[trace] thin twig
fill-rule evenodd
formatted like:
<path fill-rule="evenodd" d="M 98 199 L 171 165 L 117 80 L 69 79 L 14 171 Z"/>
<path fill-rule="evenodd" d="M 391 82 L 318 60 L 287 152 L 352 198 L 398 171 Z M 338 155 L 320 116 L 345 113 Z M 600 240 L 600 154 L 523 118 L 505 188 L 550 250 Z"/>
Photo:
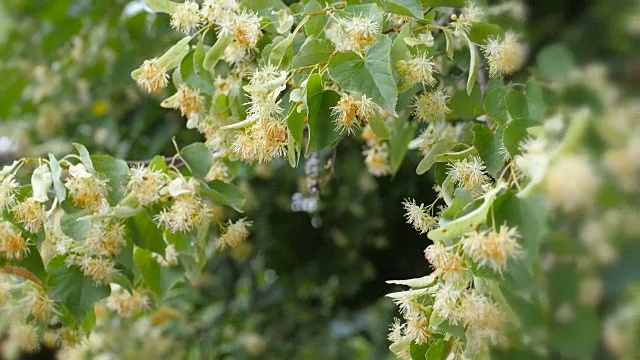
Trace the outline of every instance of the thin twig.
<path fill-rule="evenodd" d="M 184 166 L 184 163 L 182 159 L 179 155 L 176 155 L 172 156 L 165 156 L 164 161 L 167 164 L 172 164 L 176 167 L 180 168 L 180 167 Z M 153 159 L 146 159 L 142 160 L 125 160 L 126 162 L 130 167 L 138 165 L 149 166 L 152 160 Z"/>

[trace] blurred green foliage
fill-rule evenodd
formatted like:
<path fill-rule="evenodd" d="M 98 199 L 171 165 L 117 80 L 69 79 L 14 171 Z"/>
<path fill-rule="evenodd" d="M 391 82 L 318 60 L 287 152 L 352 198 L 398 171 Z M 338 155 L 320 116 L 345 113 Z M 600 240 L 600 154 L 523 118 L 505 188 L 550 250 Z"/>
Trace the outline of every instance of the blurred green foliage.
<path fill-rule="evenodd" d="M 428 204 L 432 199 L 432 178 L 413 174 L 420 159 L 411 151 L 394 178 L 374 178 L 365 170 L 359 141 L 340 142 L 338 160 L 332 148 L 320 154 L 323 169 L 320 183 L 321 195 L 316 212 L 292 212 L 292 197 L 295 192 L 306 193 L 304 166 L 292 170 L 285 162 L 242 168 L 238 182 L 248 197 L 245 215 L 253 221 L 255 232 L 250 241 L 225 255 L 212 259 L 194 291 L 174 293 L 171 303 L 191 320 L 188 328 L 175 327 L 173 335 L 183 340 L 182 346 L 190 358 L 282 359 L 391 359 L 385 330 L 395 311 L 390 301 L 381 297 L 391 289 L 383 280 L 418 277 L 429 271 L 421 251 L 429 244 L 405 223 L 400 202 L 410 196 Z M 168 27 L 168 15 L 146 12 L 139 1 L 43 0 L 5 0 L 0 8 L 0 160 L 68 151 L 72 141 L 84 143 L 90 150 L 128 159 L 147 159 L 159 153 L 173 154 L 172 136 L 182 146 L 200 138 L 197 133 L 185 129 L 183 119 L 175 112 L 159 108 L 160 95 L 150 97 L 137 90 L 129 74 L 146 59 L 160 54 L 180 37 Z M 637 91 L 639 75 L 638 37 L 629 37 L 621 19 L 631 14 L 632 1 L 530 2 L 530 22 L 519 23 L 505 18 L 502 25 L 522 28 L 531 39 L 530 64 L 538 63 L 537 73 L 542 79 L 560 77 L 573 67 L 570 58 L 583 65 L 595 59 L 604 61 L 631 91 Z M 610 271 L 607 292 L 617 297 L 616 279 L 628 275 L 624 261 Z M 576 93 L 563 94 L 567 102 L 589 102 L 586 89 L 573 89 Z M 549 246 L 565 246 L 566 239 L 559 237 L 551 241 Z M 565 345 L 580 347 L 588 338 L 577 335 L 576 343 Z M 569 280 L 557 277 L 559 288 L 571 285 Z M 568 47 L 546 47 L 554 43 L 565 43 Z M 11 140 L 10 146 L 1 147 L 5 138 Z M 573 54 L 564 62 L 566 48 Z"/>

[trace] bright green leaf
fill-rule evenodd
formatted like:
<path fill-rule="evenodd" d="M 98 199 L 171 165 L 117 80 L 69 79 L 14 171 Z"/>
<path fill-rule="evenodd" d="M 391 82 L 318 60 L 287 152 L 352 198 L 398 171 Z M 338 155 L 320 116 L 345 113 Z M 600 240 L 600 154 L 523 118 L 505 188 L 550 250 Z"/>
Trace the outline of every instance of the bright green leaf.
<path fill-rule="evenodd" d="M 480 226 L 486 222 L 488 212 L 498 194 L 507 187 L 505 183 L 498 183 L 495 187 L 484 195 L 483 202 L 478 208 L 467 214 L 447 223 L 436 229 L 431 231 L 427 234 L 429 239 L 436 241 L 442 241 L 457 242 L 465 234 L 471 231 L 477 230 Z"/>
<path fill-rule="evenodd" d="M 327 21 L 327 15 L 317 15 L 310 18 L 304 26 L 304 31 L 307 36 L 320 36 Z M 305 14 L 309 14 L 321 12 L 323 10 L 323 6 L 316 0 L 312 0 L 305 4 L 304 10 Z"/>
<path fill-rule="evenodd" d="M 485 164 L 487 172 L 493 176 L 495 176 L 504 165 L 506 155 L 503 148 L 502 141 L 503 130 L 501 127 L 495 134 L 484 124 L 474 124 L 471 130 L 474 133 L 473 144 Z"/>
<path fill-rule="evenodd" d="M 333 51 L 327 40 L 313 37 L 308 37 L 305 41 L 299 51 L 293 59 L 292 66 L 294 68 L 305 67 L 321 63 L 329 59 L 330 56 Z"/>
<path fill-rule="evenodd" d="M 317 151 L 333 144 L 341 135 L 335 129 L 335 125 L 331 115 L 331 110 L 337 103 L 340 97 L 335 91 L 325 91 L 323 88 L 321 75 L 313 74 L 308 79 L 306 88 L 307 92 L 307 108 L 309 132 L 309 141 L 306 152 L 307 155 L 313 151 Z"/>
<path fill-rule="evenodd" d="M 470 53 L 470 62 L 468 78 L 466 88 L 468 95 L 471 95 L 476 82 L 479 64 L 478 55 L 476 47 L 471 41 L 467 38 L 468 45 Z"/>
<path fill-rule="evenodd" d="M 501 37 L 504 32 L 502 28 L 498 25 L 490 23 L 482 22 L 473 22 L 471 29 L 469 32 L 469 39 L 477 44 L 484 45 L 486 41 L 489 37 Z"/>
<path fill-rule="evenodd" d="M 52 174 L 53 185 L 58 201 L 61 202 L 65 200 L 66 196 L 66 190 L 61 180 L 61 175 L 62 171 L 58 161 L 53 154 L 49 153 L 49 162 Z"/>
<path fill-rule="evenodd" d="M 60 219 L 60 227 L 62 232 L 67 236 L 77 241 L 84 241 L 87 233 L 91 227 L 91 223 L 87 220 L 82 220 L 78 221 L 78 217 L 79 218 L 87 214 L 83 212 L 76 212 L 72 213 L 64 213 Z"/>
<path fill-rule="evenodd" d="M 456 143 L 446 139 L 442 139 L 435 144 L 429 151 L 418 165 L 416 169 L 416 174 L 421 175 L 428 171 L 433 165 L 435 162 L 435 156 L 440 154 L 445 153 L 453 148 L 456 144 Z"/>
<path fill-rule="evenodd" d="M 515 90 L 511 90 L 507 95 L 505 99 L 505 104 L 508 111 L 512 119 L 522 119 L 529 118 L 529 113 L 527 101 L 525 95 Z"/>
<path fill-rule="evenodd" d="M 391 139 L 391 133 L 388 128 L 385 122 L 383 117 L 376 111 L 374 115 L 369 119 L 369 124 L 372 130 L 377 137 L 381 139 L 386 140 Z"/>
<path fill-rule="evenodd" d="M 183 279 L 183 276 L 177 268 L 165 267 L 160 266 L 151 251 L 140 248 L 136 248 L 134 251 L 134 259 L 145 283 L 157 296 L 161 297 Z"/>
<path fill-rule="evenodd" d="M 114 158 L 108 155 L 93 155 L 91 158 L 97 172 L 101 174 L 107 179 L 110 190 L 107 199 L 111 205 L 116 205 L 119 201 L 123 199 L 127 192 L 127 187 L 129 176 L 129 165 L 123 160 Z"/>
<path fill-rule="evenodd" d="M 527 128 L 532 125 L 528 120 L 524 119 L 516 119 L 509 123 L 506 127 L 504 131 L 503 142 L 505 148 L 508 152 L 511 157 L 513 157 L 520 153 L 519 148 L 520 144 L 524 139 L 528 137 Z"/>
<path fill-rule="evenodd" d="M 540 76 L 543 79 L 551 81 L 557 81 L 566 79 L 574 68 L 574 61 L 571 53 L 566 46 L 559 44 L 554 44 L 544 48 L 537 54 L 537 69 Z"/>
<path fill-rule="evenodd" d="M 204 178 L 210 169 L 213 163 L 213 158 L 209 149 L 202 143 L 197 142 L 184 147 L 180 152 L 180 156 L 184 161 L 195 177 L 202 179 Z"/>
<path fill-rule="evenodd" d="M 203 62 L 203 68 L 209 72 L 213 77 L 215 74 L 215 67 L 219 60 L 222 56 L 226 48 L 230 45 L 234 38 L 232 34 L 227 33 L 222 36 L 218 38 L 214 44 L 206 53 Z"/>
<path fill-rule="evenodd" d="M 538 122 L 543 121 L 547 106 L 546 105 L 543 95 L 542 85 L 538 82 L 534 80 L 529 80 L 526 85 L 526 92 L 525 94 L 527 99 L 528 109 L 529 114 L 532 119 Z"/>
<path fill-rule="evenodd" d="M 95 175 L 96 173 L 95 169 L 94 169 L 90 154 L 84 145 L 77 143 L 73 143 L 73 146 L 76 148 L 81 159 L 83 164 L 87 170 L 90 174 Z"/>
<path fill-rule="evenodd" d="M 364 94 L 373 99 L 373 101 L 393 114 L 396 114 L 395 107 L 398 95 L 397 87 L 392 74 L 390 59 L 391 41 L 388 36 L 383 35 L 378 42 L 368 50 L 364 59 L 354 52 L 347 52 L 339 53 L 330 60 L 329 65 L 329 72 L 332 78 L 343 88 L 348 91 Z"/>
<path fill-rule="evenodd" d="M 393 129 L 394 135 L 389 142 L 391 163 L 393 173 L 395 174 L 400 167 L 405 157 L 408 150 L 408 146 L 412 139 L 415 133 L 417 125 L 406 121 L 396 121 Z"/>
<path fill-rule="evenodd" d="M 144 0 L 145 5 L 150 9 L 156 12 L 161 12 L 170 14 L 174 12 L 180 5 L 180 3 L 175 2 L 167 0 Z"/>
<path fill-rule="evenodd" d="M 506 108 L 505 99 L 508 91 L 504 88 L 497 88 L 489 91 L 488 88 L 485 93 L 485 97 L 483 102 L 485 110 L 487 114 L 491 119 L 493 121 L 500 124 L 505 124 L 508 120 L 508 113 Z"/>
<path fill-rule="evenodd" d="M 421 2 L 424 8 L 433 7 L 462 7 L 466 6 L 467 2 L 467 0 L 421 0 Z"/>
<path fill-rule="evenodd" d="M 295 104 L 293 105 L 287 118 L 287 124 L 291 137 L 295 140 L 296 144 L 296 148 L 299 153 L 302 147 L 304 129 L 304 125 L 306 114 L 306 110 L 299 113 L 297 112 Z"/>
<path fill-rule="evenodd" d="M 166 245 L 163 239 L 162 232 L 153 221 L 146 211 L 142 211 L 136 215 L 127 219 L 125 224 L 128 235 L 132 238 L 135 245 L 141 248 L 150 250 L 163 256 L 165 255 L 165 251 Z"/>
<path fill-rule="evenodd" d="M 50 296 L 55 300 L 64 304 L 71 314 L 79 321 L 85 318 L 96 302 L 106 297 L 110 294 L 110 290 L 108 286 L 98 286 L 89 278 L 85 277 L 77 267 L 67 267 L 63 257 L 57 256 L 48 263 L 47 269 L 49 273 L 49 279 L 47 284 L 51 289 Z"/>
<path fill-rule="evenodd" d="M 386 0 L 385 2 L 388 13 L 389 12 L 400 15 L 414 17 L 422 20 L 424 11 L 421 2 L 418 0 Z"/>
<path fill-rule="evenodd" d="M 245 198 L 235 185 L 215 180 L 207 183 L 208 187 L 202 190 L 207 194 L 210 195 L 215 201 L 223 205 L 229 206 L 240 213 L 245 202 Z"/>

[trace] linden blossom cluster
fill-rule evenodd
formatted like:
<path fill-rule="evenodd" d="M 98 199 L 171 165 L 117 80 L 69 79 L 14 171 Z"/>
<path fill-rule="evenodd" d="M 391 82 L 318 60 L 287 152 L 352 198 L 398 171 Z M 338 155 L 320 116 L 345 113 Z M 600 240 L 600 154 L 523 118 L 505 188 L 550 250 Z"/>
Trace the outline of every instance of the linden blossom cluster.
<path fill-rule="evenodd" d="M 93 165 L 86 159 L 74 164 L 70 160 L 79 156 L 71 155 L 62 159 L 57 165 L 69 169 L 64 179 L 54 179 L 49 164 L 42 160 L 33 172 L 30 185 L 22 185 L 16 179 L 17 173 L 28 161 L 18 161 L 0 170 L 0 207 L 3 217 L 0 221 L 0 254 L 8 261 L 5 270 L 15 275 L 1 275 L 0 280 L 0 306 L 10 310 L 15 323 L 8 333 L 24 352 L 38 349 L 41 331 L 35 326 L 48 323 L 57 312 L 58 305 L 47 296 L 46 289 L 39 280 L 19 263 L 12 265 L 14 261 L 21 261 L 37 255 L 46 266 L 56 256 L 63 256 L 65 266 L 77 268 L 97 285 L 111 285 L 113 291 L 106 301 L 107 305 L 121 316 L 127 317 L 145 310 L 149 301 L 145 289 L 125 290 L 111 283 L 119 272 L 115 266 L 115 257 L 120 254 L 127 243 L 127 235 L 123 219 L 153 207 L 162 209 L 153 217 L 158 227 L 176 233 L 183 233 L 202 226 L 202 221 L 211 216 L 209 204 L 198 195 L 199 184 L 194 177 L 185 177 L 177 171 L 162 171 L 146 166 L 138 165 L 129 170 L 128 180 L 121 186 L 127 193 L 117 205 L 111 206 L 107 199 L 113 186 L 93 169 Z M 219 238 L 208 246 L 221 250 L 235 247 L 249 236 L 248 227 L 252 224 L 243 219 L 222 225 Z M 82 239 L 72 238 L 62 230 L 61 220 L 75 206 L 89 225 Z M 179 265 L 178 254 L 173 244 L 167 244 L 164 257 L 157 255 L 157 263 L 167 267 Z M 58 187 L 54 198 L 50 195 L 54 181 L 63 181 L 68 194 L 69 207 L 60 203 Z M 56 336 L 61 342 L 65 331 L 76 331 L 62 328 Z M 36 244 L 34 239 L 42 234 L 43 241 Z M 37 246 L 38 252 L 30 251 Z"/>

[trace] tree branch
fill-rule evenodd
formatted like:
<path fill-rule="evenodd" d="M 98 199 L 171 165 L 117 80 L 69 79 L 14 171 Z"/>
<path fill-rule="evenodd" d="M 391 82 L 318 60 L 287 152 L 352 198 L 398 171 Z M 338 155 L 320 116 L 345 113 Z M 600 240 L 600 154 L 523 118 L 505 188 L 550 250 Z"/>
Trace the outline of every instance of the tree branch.
<path fill-rule="evenodd" d="M 167 164 L 173 164 L 175 167 L 180 168 L 185 165 L 182 159 L 179 155 L 175 154 L 177 155 L 171 156 L 166 156 L 163 161 Z M 143 160 L 125 160 L 126 162 L 130 167 L 138 165 L 149 166 L 152 160 L 153 159 L 147 159 Z"/>

